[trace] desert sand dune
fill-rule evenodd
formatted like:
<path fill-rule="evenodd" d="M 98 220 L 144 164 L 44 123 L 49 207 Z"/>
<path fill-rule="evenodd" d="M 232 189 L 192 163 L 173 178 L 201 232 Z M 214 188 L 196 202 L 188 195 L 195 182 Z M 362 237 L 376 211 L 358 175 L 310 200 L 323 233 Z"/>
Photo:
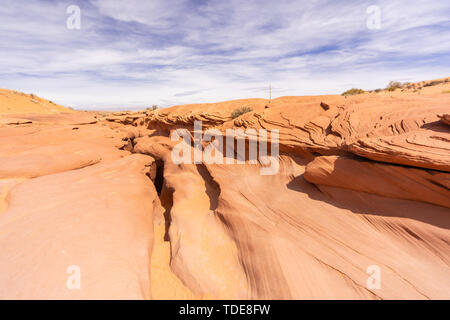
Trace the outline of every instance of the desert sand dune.
<path fill-rule="evenodd" d="M 53 102 L 39 97 L 33 94 L 26 94 L 21 92 L 4 89 L 0 89 L 0 114 L 28 113 L 48 114 L 52 114 L 64 112 L 74 112 L 70 109 L 54 103 Z"/>

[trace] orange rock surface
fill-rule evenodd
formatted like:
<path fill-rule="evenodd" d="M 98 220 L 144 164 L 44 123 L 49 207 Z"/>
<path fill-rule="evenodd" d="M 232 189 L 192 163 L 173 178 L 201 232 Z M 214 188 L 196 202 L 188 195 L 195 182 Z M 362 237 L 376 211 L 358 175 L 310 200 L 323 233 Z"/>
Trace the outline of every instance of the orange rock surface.
<path fill-rule="evenodd" d="M 0 299 L 382 299 L 450 299 L 450 128 L 448 124 L 450 82 L 448 78 L 433 82 L 426 81 L 393 91 L 375 92 L 346 97 L 334 95 L 307 97 L 283 97 L 271 100 L 252 99 L 206 104 L 177 106 L 154 111 L 111 113 L 51 111 L 34 102 L 19 102 L 12 113 L 0 99 L 0 215 Z M 247 161 L 241 164 L 175 163 L 171 153 L 177 143 L 170 138 L 175 129 L 184 128 L 193 133 L 194 120 L 203 121 L 203 130 L 216 129 L 226 135 L 228 129 L 279 129 L 279 169 L 275 175 L 261 175 L 262 162 Z M 379 268 L 381 277 L 379 288 L 368 285 L 372 266 Z M 79 268 L 79 288 L 70 287 L 73 267 Z M 34 97 L 2 91 L 1 100 L 12 95 L 39 101 Z M 250 112 L 234 117 L 232 112 L 241 107 L 251 108 Z"/>
<path fill-rule="evenodd" d="M 72 112 L 72 110 L 62 106 L 56 104 L 51 101 L 38 97 L 33 94 L 26 94 L 21 92 L 13 91 L 5 89 L 0 89 L 0 114 L 34 113 L 43 114 L 56 114 L 62 112 Z"/>

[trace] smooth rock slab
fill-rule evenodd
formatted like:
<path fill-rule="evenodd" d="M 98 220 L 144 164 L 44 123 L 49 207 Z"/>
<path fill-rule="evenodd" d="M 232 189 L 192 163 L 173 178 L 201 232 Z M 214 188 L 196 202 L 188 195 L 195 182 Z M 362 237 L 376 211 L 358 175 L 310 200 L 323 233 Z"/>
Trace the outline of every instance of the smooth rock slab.
<path fill-rule="evenodd" d="M 153 233 L 152 212 L 160 204 L 153 184 L 145 175 L 154 159 L 143 155 L 131 155 L 119 160 L 101 163 L 88 168 L 50 175 L 26 181 L 14 187 L 9 194 L 8 209 L 0 215 L 0 299 L 133 299 L 150 298 L 150 258 L 152 250 Z M 74 277 L 78 267 L 80 272 L 80 289 L 68 289 L 76 283 Z"/>

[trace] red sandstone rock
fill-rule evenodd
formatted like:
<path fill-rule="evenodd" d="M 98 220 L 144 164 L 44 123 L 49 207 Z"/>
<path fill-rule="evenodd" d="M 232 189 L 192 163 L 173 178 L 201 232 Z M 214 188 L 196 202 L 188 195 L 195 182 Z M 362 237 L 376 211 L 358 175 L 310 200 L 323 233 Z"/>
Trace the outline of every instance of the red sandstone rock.
<path fill-rule="evenodd" d="M 0 117 L 0 289 L 0 298 L 41 299 L 151 298 L 178 299 L 206 298 L 237 299 L 448 299 L 450 283 L 450 202 L 450 130 L 447 117 L 450 95 L 441 94 L 450 84 L 444 82 L 437 87 L 426 87 L 420 96 L 411 91 L 371 93 L 354 96 L 283 97 L 271 100 L 253 99 L 207 104 L 178 106 L 149 112 L 97 113 L 81 112 L 57 113 L 42 105 L 38 114 L 24 114 L 32 104 Z M 276 175 L 260 175 L 261 164 L 174 164 L 170 152 L 177 143 L 169 138 L 172 131 L 181 127 L 191 131 L 194 120 L 202 120 L 206 129 L 278 129 L 280 134 L 280 167 Z M 81 269 L 81 289 L 69 290 L 67 268 L 74 265 Z M 381 269 L 381 289 L 367 287 L 367 268 L 374 265 Z M 245 106 L 253 110 L 234 119 L 231 112 Z"/>

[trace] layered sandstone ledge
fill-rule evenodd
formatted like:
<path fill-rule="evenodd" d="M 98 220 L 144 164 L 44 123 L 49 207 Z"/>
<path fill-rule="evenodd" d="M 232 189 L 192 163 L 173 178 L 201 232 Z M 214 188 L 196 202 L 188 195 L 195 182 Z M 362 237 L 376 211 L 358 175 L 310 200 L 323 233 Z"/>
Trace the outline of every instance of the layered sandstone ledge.
<path fill-rule="evenodd" d="M 153 111 L 109 114 L 80 112 L 52 114 L 7 114 L 0 119 L 0 247 L 0 298 L 121 298 L 188 299 L 192 298 L 247 299 L 430 299 L 449 298 L 450 276 L 450 130 L 448 123 L 450 96 L 447 82 L 419 93 L 411 91 L 350 96 L 283 97 L 269 101 L 262 99 L 237 100 L 223 103 L 179 106 Z M 277 175 L 261 176 L 259 164 L 174 164 L 170 152 L 176 143 L 169 138 L 174 129 L 184 128 L 192 132 L 194 120 L 201 120 L 205 129 L 214 128 L 226 134 L 227 129 L 279 129 L 280 165 Z M 81 289 L 69 289 L 67 268 L 74 265 L 81 268 Z M 381 270 L 381 288 L 367 287 L 367 267 L 376 265 Z M 231 113 L 239 107 L 249 107 L 252 111 L 233 119 Z"/>

